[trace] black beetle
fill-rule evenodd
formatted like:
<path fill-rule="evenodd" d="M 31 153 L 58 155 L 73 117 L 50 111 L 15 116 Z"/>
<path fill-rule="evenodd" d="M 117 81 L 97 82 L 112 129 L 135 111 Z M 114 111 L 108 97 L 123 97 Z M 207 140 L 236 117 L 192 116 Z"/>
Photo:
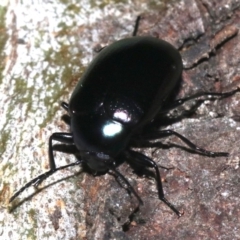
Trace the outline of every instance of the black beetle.
<path fill-rule="evenodd" d="M 230 96 L 239 91 L 239 89 L 225 93 L 202 92 L 183 99 L 177 100 L 170 105 L 166 100 L 176 86 L 180 79 L 183 67 L 181 57 L 177 49 L 167 42 L 153 37 L 135 37 L 140 19 L 138 17 L 134 30 L 133 37 L 118 41 L 107 47 L 103 48 L 87 69 L 73 92 L 68 105 L 65 101 L 60 105 L 70 114 L 64 120 L 69 123 L 71 129 L 70 133 L 61 132 L 52 134 L 49 140 L 49 160 L 50 170 L 31 180 L 10 198 L 11 203 L 19 194 L 31 185 L 37 186 L 45 179 L 57 171 L 68 167 L 85 163 L 94 171 L 102 173 L 111 170 L 126 183 L 129 189 L 138 199 L 142 203 L 140 198 L 121 173 L 117 171 L 116 167 L 123 158 L 145 168 L 149 167 L 155 169 L 159 198 L 179 216 L 183 215 L 164 197 L 159 169 L 157 165 L 153 160 L 142 154 L 131 149 L 133 141 L 150 140 L 173 135 L 179 138 L 193 150 L 211 157 L 222 156 L 229 156 L 224 152 L 211 152 L 198 147 L 183 136 L 171 130 L 161 130 L 151 131 L 149 127 L 156 116 L 165 115 L 167 111 L 176 107 L 189 100 L 204 96 L 214 96 L 225 97 Z M 77 158 L 76 162 L 56 168 L 53 152 L 54 151 L 73 153 Z M 53 140 L 63 143 L 59 149 L 53 147 Z M 66 151 L 66 144 L 69 146 Z"/>

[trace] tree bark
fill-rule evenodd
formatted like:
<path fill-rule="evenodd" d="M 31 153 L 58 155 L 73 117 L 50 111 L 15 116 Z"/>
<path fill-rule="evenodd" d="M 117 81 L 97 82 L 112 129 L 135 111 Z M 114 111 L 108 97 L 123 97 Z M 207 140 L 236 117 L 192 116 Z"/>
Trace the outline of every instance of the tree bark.
<path fill-rule="evenodd" d="M 138 239 L 240 239 L 240 225 L 239 194 L 240 190 L 239 163 L 240 93 L 228 98 L 202 103 L 193 114 L 167 127 L 183 135 L 201 147 L 212 151 L 229 152 L 229 157 L 210 158 L 191 152 L 178 138 L 159 139 L 165 145 L 164 149 L 157 147 L 138 149 L 162 166 L 170 168 L 169 170 L 160 169 L 163 181 L 163 188 L 167 199 L 185 214 L 179 218 L 159 200 L 153 174 L 137 175 L 126 162 L 121 165 L 118 170 L 126 177 L 142 199 L 145 204 L 138 209 L 138 201 L 110 174 L 95 177 L 77 166 L 58 172 L 43 182 L 37 191 L 32 187 L 25 191 L 10 205 L 8 201 L 15 191 L 37 175 L 48 170 L 48 138 L 54 132 L 69 131 L 68 127 L 60 120 L 65 111 L 59 107 L 61 101 L 68 101 L 72 91 L 87 66 L 95 55 L 94 49 L 106 46 L 116 40 L 131 36 L 136 17 L 142 15 L 137 36 L 149 35 L 164 39 L 178 48 L 183 58 L 184 70 L 176 98 L 182 98 L 201 91 L 224 92 L 236 89 L 240 84 L 240 38 L 238 31 L 240 24 L 240 0 L 207 1 L 203 0 L 155 1 L 131 1 L 106 4 L 89 1 L 75 1 L 49 3 L 44 1 L 31 5 L 17 1 L 8 0 L 4 8 L 0 2 L 1 26 L 1 60 L 0 103 L 1 108 L 0 131 L 1 172 L 0 189 L 0 239 Z M 58 153 L 55 158 L 59 166 L 76 161 L 73 156 Z M 178 115 L 195 104 L 192 102 L 175 110 L 170 116 Z"/>

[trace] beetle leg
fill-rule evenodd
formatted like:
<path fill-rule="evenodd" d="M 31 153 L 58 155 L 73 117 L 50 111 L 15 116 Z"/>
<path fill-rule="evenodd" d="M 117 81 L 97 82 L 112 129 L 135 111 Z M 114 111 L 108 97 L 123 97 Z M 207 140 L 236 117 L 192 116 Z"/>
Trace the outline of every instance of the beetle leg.
<path fill-rule="evenodd" d="M 205 100 L 214 100 L 217 98 L 211 98 L 214 97 L 225 98 L 233 95 L 238 92 L 240 92 L 240 88 L 238 88 L 232 91 L 223 93 L 211 92 L 203 92 L 197 93 L 191 96 L 184 98 L 175 100 L 170 106 L 167 106 L 164 110 L 164 106 L 162 111 L 160 111 L 160 113 L 164 113 L 173 109 L 181 105 L 190 100 L 192 100 L 201 97 L 206 96 L 210 96 L 206 99 L 202 99 Z"/>
<path fill-rule="evenodd" d="M 50 136 L 49 141 L 49 159 L 50 169 L 52 170 L 56 169 L 56 165 L 54 160 L 53 151 L 53 146 L 52 141 L 55 140 L 63 143 L 70 144 L 74 144 L 73 137 L 74 136 L 70 133 L 58 132 L 60 133 L 54 133 Z"/>
<path fill-rule="evenodd" d="M 138 29 L 139 27 L 139 23 L 141 19 L 141 16 L 138 16 L 135 23 L 134 29 L 132 35 L 132 36 L 136 36 L 137 34 Z"/>
<path fill-rule="evenodd" d="M 181 213 L 165 198 L 162 185 L 160 174 L 157 164 L 151 159 L 144 155 L 138 152 L 136 152 L 132 150 L 128 150 L 127 153 L 129 153 L 130 157 L 131 157 L 135 160 L 133 161 L 145 167 L 147 167 L 154 168 L 156 175 L 155 180 L 156 178 L 158 192 L 159 198 L 162 201 L 174 212 L 180 217 L 184 213 Z"/>
<path fill-rule="evenodd" d="M 73 137 L 71 133 L 53 133 L 49 139 L 49 160 L 50 170 L 38 176 L 30 181 L 21 188 L 10 198 L 9 202 L 11 202 L 20 194 L 26 189 L 32 185 L 37 186 L 44 180 L 57 171 L 60 170 L 73 166 L 81 164 L 84 161 L 80 160 L 77 160 L 76 162 L 56 168 L 56 165 L 54 159 L 53 152 L 53 148 L 52 141 L 55 140 L 60 142 L 69 144 L 73 144 Z M 54 149 L 55 151 L 57 150 L 55 149 Z"/>
<path fill-rule="evenodd" d="M 144 137 L 149 138 L 147 139 L 151 140 L 163 137 L 167 137 L 173 135 L 174 135 L 180 139 L 192 149 L 196 152 L 199 153 L 203 154 L 210 157 L 218 157 L 222 156 L 226 157 L 230 154 L 226 152 L 215 152 L 209 151 L 199 147 L 193 143 L 185 137 L 178 133 L 172 130 L 160 130 L 155 132 L 154 132 L 144 135 Z"/>
<path fill-rule="evenodd" d="M 69 115 L 65 114 L 64 114 L 61 119 L 68 125 L 70 125 L 71 121 L 71 117 Z M 64 110 L 68 112 L 69 110 L 69 104 L 68 104 L 65 102 L 61 102 L 61 106 Z"/>
<path fill-rule="evenodd" d="M 69 108 L 69 104 L 65 102 L 61 102 L 61 107 L 68 112 Z"/>
<path fill-rule="evenodd" d="M 68 167 L 71 166 L 78 164 L 80 164 L 79 161 L 78 161 L 74 163 L 57 168 L 56 167 L 56 166 L 53 154 L 53 146 L 52 142 L 53 140 L 68 144 L 72 144 L 74 143 L 72 134 L 70 133 L 58 132 L 60 133 L 54 133 L 50 136 L 49 141 L 49 160 L 50 170 L 47 172 L 37 177 L 35 182 L 31 184 L 35 185 L 33 186 L 38 186 L 41 182 L 51 175 L 57 171 Z"/>

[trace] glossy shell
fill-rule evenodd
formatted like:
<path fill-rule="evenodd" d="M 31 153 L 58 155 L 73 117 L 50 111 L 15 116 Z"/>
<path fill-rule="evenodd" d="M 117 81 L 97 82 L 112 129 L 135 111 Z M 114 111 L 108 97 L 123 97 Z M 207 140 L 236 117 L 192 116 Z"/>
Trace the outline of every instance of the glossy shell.
<path fill-rule="evenodd" d="M 181 76 L 182 70 L 182 61 L 179 52 L 170 44 L 162 40 L 151 37 L 134 37 L 118 41 L 103 49 L 92 62 L 87 69 L 75 89 L 71 97 L 69 104 L 69 113 L 72 119 L 71 126 L 74 136 L 74 140 L 79 149 L 92 151 L 96 152 L 100 151 L 112 155 L 122 150 L 130 136 L 140 128 L 153 119 L 162 107 L 163 102 L 175 86 Z"/>

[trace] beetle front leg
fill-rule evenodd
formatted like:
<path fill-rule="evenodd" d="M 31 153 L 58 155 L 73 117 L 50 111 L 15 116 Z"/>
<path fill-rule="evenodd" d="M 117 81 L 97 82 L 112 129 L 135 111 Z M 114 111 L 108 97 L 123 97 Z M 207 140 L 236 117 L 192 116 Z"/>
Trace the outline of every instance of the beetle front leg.
<path fill-rule="evenodd" d="M 49 155 L 49 159 L 50 169 L 52 170 L 56 169 L 56 166 L 53 154 L 53 146 L 52 141 L 54 140 L 63 143 L 70 144 L 74 144 L 73 135 L 71 133 L 67 133 L 62 132 L 58 133 L 54 133 L 50 136 L 49 141 L 49 147 L 48 151 Z"/>
<path fill-rule="evenodd" d="M 159 199 L 165 203 L 172 211 L 176 213 L 179 217 L 183 215 L 184 214 L 180 212 L 165 198 L 162 185 L 160 174 L 157 164 L 151 159 L 144 155 L 138 152 L 136 152 L 132 150 L 128 150 L 126 153 L 130 155 L 129 157 L 134 159 L 134 162 L 145 167 L 147 167 L 154 168 L 156 175 L 155 180 L 156 178 L 157 183 L 157 187 L 158 191 Z"/>
<path fill-rule="evenodd" d="M 37 186 L 44 180 L 57 171 L 68 167 L 71 166 L 81 164 L 77 162 L 57 168 L 56 167 L 56 166 L 53 154 L 53 146 L 52 142 L 53 140 L 68 144 L 72 144 L 74 143 L 72 134 L 71 133 L 67 133 L 61 132 L 59 133 L 54 133 L 50 136 L 49 141 L 49 147 L 48 151 L 49 155 L 49 160 L 50 170 L 47 172 L 37 177 L 36 180 L 32 185 Z"/>
<path fill-rule="evenodd" d="M 53 154 L 53 146 L 52 141 L 55 140 L 64 143 L 69 144 L 73 144 L 73 137 L 71 133 L 53 133 L 49 139 L 49 160 L 50 170 L 38 176 L 30 181 L 21 188 L 10 198 L 9 202 L 11 202 L 20 194 L 26 189 L 31 186 L 37 186 L 44 180 L 57 171 L 60 170 L 73 166 L 81 164 L 84 161 L 80 160 L 77 160 L 76 162 L 56 168 L 56 166 Z"/>

